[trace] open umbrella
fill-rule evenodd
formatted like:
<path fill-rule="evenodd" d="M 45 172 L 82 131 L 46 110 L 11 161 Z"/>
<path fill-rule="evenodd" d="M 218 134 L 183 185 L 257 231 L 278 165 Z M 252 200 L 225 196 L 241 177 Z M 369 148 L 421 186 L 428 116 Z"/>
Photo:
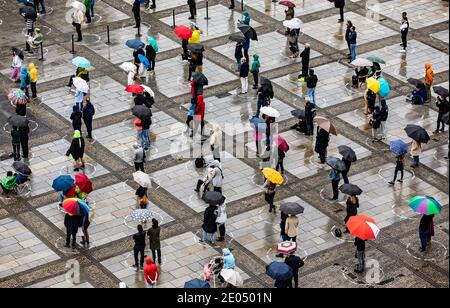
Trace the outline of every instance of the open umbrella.
<path fill-rule="evenodd" d="M 191 37 L 193 32 L 192 31 L 189 27 L 182 25 L 175 27 L 174 32 L 176 36 L 182 39 L 186 40 L 190 38 Z"/>
<path fill-rule="evenodd" d="M 85 193 L 88 194 L 92 192 L 93 190 L 93 185 L 90 179 L 85 174 L 81 173 L 77 173 L 76 175 L 75 173 L 75 183 L 78 187 L 80 191 Z"/>
<path fill-rule="evenodd" d="M 143 42 L 138 39 L 131 39 L 126 41 L 126 46 L 133 49 L 137 50 L 142 48 L 146 46 L 145 45 Z"/>
<path fill-rule="evenodd" d="M 67 175 L 62 175 L 60 176 L 59 176 L 55 179 L 54 180 L 52 184 L 52 188 L 56 191 L 61 192 L 65 192 L 69 190 L 73 187 L 75 182 L 73 178 L 71 176 Z"/>
<path fill-rule="evenodd" d="M 289 145 L 285 139 L 281 136 L 279 135 L 275 135 L 274 138 L 275 143 L 277 146 L 281 151 L 285 152 L 289 151 Z"/>
<path fill-rule="evenodd" d="M 390 147 L 390 151 L 394 153 L 394 154 L 398 156 L 407 154 L 408 152 L 408 144 L 403 141 L 399 139 L 397 139 L 392 141 L 391 141 L 389 145 Z"/>
<path fill-rule="evenodd" d="M 29 120 L 26 117 L 15 114 L 8 118 L 8 122 L 11 126 L 20 128 L 21 127 L 25 127 L 29 124 Z"/>
<path fill-rule="evenodd" d="M 344 162 L 341 160 L 335 157 L 328 157 L 326 161 L 327 164 L 332 168 L 336 170 L 341 172 L 346 170 L 346 166 Z"/>
<path fill-rule="evenodd" d="M 430 196 L 415 196 L 409 201 L 408 205 L 417 213 L 425 215 L 435 215 L 440 213 L 442 209 L 442 205 L 434 198 Z"/>
<path fill-rule="evenodd" d="M 435 86 L 434 85 L 433 90 L 437 95 L 445 98 L 449 96 L 449 90 L 448 90 L 445 88 L 441 86 Z"/>
<path fill-rule="evenodd" d="M 388 82 L 383 78 L 379 78 L 378 80 L 380 84 L 379 95 L 383 97 L 388 97 L 390 93 L 391 90 Z"/>
<path fill-rule="evenodd" d="M 373 56 L 369 56 L 368 58 L 367 56 L 367 60 L 371 61 L 375 63 L 384 64 L 386 64 L 385 60 L 381 58 Z"/>
<path fill-rule="evenodd" d="M 150 117 L 151 117 L 152 114 L 149 108 L 143 105 L 137 105 L 132 108 L 132 114 L 138 118 L 142 119 L 146 119 Z"/>
<path fill-rule="evenodd" d="M 239 43 L 243 43 L 245 40 L 245 38 L 242 33 L 234 33 L 229 36 L 229 40 L 235 42 Z"/>
<path fill-rule="evenodd" d="M 267 179 L 272 183 L 277 184 L 275 185 L 280 185 L 284 182 L 284 178 L 283 177 L 279 172 L 272 168 L 264 168 L 262 172 L 266 179 Z"/>
<path fill-rule="evenodd" d="M 205 51 L 205 49 L 203 45 L 201 44 L 190 44 L 187 46 L 188 50 L 189 50 L 195 53 L 201 53 Z"/>
<path fill-rule="evenodd" d="M 20 89 L 11 89 L 9 93 L 8 94 L 8 100 L 15 104 L 26 104 L 28 100 L 27 99 L 27 95 L 26 97 L 25 92 Z"/>
<path fill-rule="evenodd" d="M 449 114 L 448 112 L 442 116 L 442 120 L 445 124 L 449 125 Z"/>
<path fill-rule="evenodd" d="M 346 226 L 350 232 L 350 234 L 363 240 L 376 239 L 380 231 L 380 230 L 376 223 L 373 219 L 363 215 L 356 215 L 358 216 L 353 216 L 347 221 Z"/>
<path fill-rule="evenodd" d="M 15 161 L 12 166 L 16 172 L 17 172 L 24 175 L 28 176 L 32 174 L 32 172 L 30 168 L 24 163 L 23 162 Z"/>
<path fill-rule="evenodd" d="M 267 129 L 267 125 L 265 121 L 257 117 L 253 117 L 249 120 L 252 127 L 252 128 L 256 129 L 261 132 L 266 130 Z"/>
<path fill-rule="evenodd" d="M 341 192 L 348 195 L 353 196 L 361 195 L 363 191 L 357 185 L 351 184 L 344 184 L 339 187 Z"/>
<path fill-rule="evenodd" d="M 195 82 L 196 83 L 202 86 L 204 86 L 208 85 L 209 82 L 205 75 L 203 73 L 195 72 L 194 71 L 193 75 L 192 75 Z"/>
<path fill-rule="evenodd" d="M 297 109 L 292 111 L 291 110 L 291 115 L 292 115 L 298 119 L 304 119 L 305 117 L 305 111 L 302 109 Z"/>
<path fill-rule="evenodd" d="M 430 139 L 430 137 L 426 130 L 420 126 L 412 124 L 408 124 L 405 129 L 404 129 L 408 136 L 409 137 L 414 140 L 421 143 L 427 143 Z"/>
<path fill-rule="evenodd" d="M 147 40 L 152 47 L 155 51 L 156 52 L 160 51 L 159 50 L 159 47 L 157 41 L 152 37 L 148 35 L 147 36 Z"/>
<path fill-rule="evenodd" d="M 207 203 L 214 206 L 219 205 L 224 203 L 226 198 L 219 192 L 213 191 L 208 191 L 203 195 L 202 199 Z"/>
<path fill-rule="evenodd" d="M 119 67 L 125 71 L 126 72 L 136 72 L 136 67 L 133 63 L 129 62 L 125 62 L 123 63 L 119 66 Z"/>
<path fill-rule="evenodd" d="M 125 89 L 126 92 L 135 94 L 139 94 L 143 92 L 144 92 L 144 88 L 140 85 L 136 84 L 130 84 L 132 85 L 128 85 Z"/>
<path fill-rule="evenodd" d="M 290 279 L 293 275 L 291 267 L 286 264 L 287 263 L 281 262 L 277 262 L 275 261 L 270 263 L 270 264 L 266 266 L 266 274 L 270 277 L 275 280 L 280 280 L 284 281 Z"/>
<path fill-rule="evenodd" d="M 68 198 L 63 201 L 62 206 L 62 207 L 65 211 L 67 213 L 72 216 L 85 216 L 89 214 L 90 208 L 85 201 L 77 198 Z"/>
<path fill-rule="evenodd" d="M 141 85 L 144 89 L 144 91 L 148 93 L 149 94 L 151 95 L 149 96 L 155 97 L 155 95 L 153 91 L 150 87 L 145 85 Z"/>
<path fill-rule="evenodd" d="M 285 202 L 287 203 L 282 203 L 280 207 L 281 212 L 282 212 L 289 215 L 296 215 L 304 213 L 304 207 L 302 207 L 299 203 L 293 202 Z"/>
<path fill-rule="evenodd" d="M 145 55 L 140 54 L 139 53 L 138 58 L 144 66 L 145 68 L 149 68 L 151 67 L 150 63 L 148 59 Z"/>
<path fill-rule="evenodd" d="M 373 66 L 373 62 L 367 59 L 361 58 L 357 58 L 350 63 L 350 64 L 354 66 L 361 67 Z"/>
<path fill-rule="evenodd" d="M 245 37 L 250 39 L 253 40 L 258 40 L 256 31 L 250 26 L 245 24 L 240 24 L 238 27 L 238 29 L 242 32 Z"/>
<path fill-rule="evenodd" d="M 74 79 L 73 77 L 73 84 L 75 88 L 79 91 L 83 92 L 84 93 L 88 93 L 89 91 L 89 86 L 85 80 L 79 77 L 75 77 Z"/>
<path fill-rule="evenodd" d="M 210 288 L 210 284 L 206 281 L 202 280 L 198 278 L 196 278 L 186 282 L 185 281 L 184 288 L 187 288 L 200 289 L 205 288 Z"/>
<path fill-rule="evenodd" d="M 72 64 L 76 66 L 76 67 L 85 68 L 89 68 L 91 65 L 90 61 L 88 59 L 79 56 L 73 59 L 72 60 Z"/>
<path fill-rule="evenodd" d="M 330 120 L 324 117 L 319 116 L 315 116 L 317 117 L 314 117 L 314 120 L 318 125 L 320 127 L 329 133 L 335 135 L 337 135 L 337 131 L 335 126 L 332 124 Z"/>
<path fill-rule="evenodd" d="M 145 173 L 141 171 L 138 171 L 133 173 L 133 180 L 142 187 L 146 188 L 150 188 L 152 187 L 151 180 L 148 174 Z"/>
<path fill-rule="evenodd" d="M 296 251 L 297 249 L 297 244 L 296 242 L 288 241 L 284 241 L 286 242 L 279 243 L 277 246 L 277 252 L 279 253 L 288 254 Z"/>
<path fill-rule="evenodd" d="M 236 287 L 240 287 L 243 286 L 243 280 L 240 274 L 236 270 L 232 269 L 222 269 L 220 273 L 220 274 L 225 281 L 230 284 Z"/>
<path fill-rule="evenodd" d="M 86 13 L 86 8 L 84 4 L 80 2 L 76 1 L 73 1 L 70 5 L 70 6 L 83 12 L 84 13 Z"/>
<path fill-rule="evenodd" d="M 129 214 L 128 218 L 132 220 L 133 221 L 142 223 L 148 221 L 152 220 L 153 216 L 151 211 L 147 209 L 135 209 Z"/>
<path fill-rule="evenodd" d="M 279 5 L 287 6 L 289 8 L 293 8 L 297 6 L 292 2 L 290 1 L 281 1 L 280 0 Z"/>
<path fill-rule="evenodd" d="M 339 152 L 345 160 L 352 162 L 353 162 L 357 161 L 357 157 L 356 154 L 353 149 L 348 146 L 344 145 L 341 145 L 337 147 Z"/>
<path fill-rule="evenodd" d="M 37 14 L 35 8 L 31 6 L 25 6 L 20 8 L 19 12 L 21 16 L 27 19 L 31 19 L 34 20 L 37 18 Z"/>
<path fill-rule="evenodd" d="M 416 87 L 418 87 L 423 84 L 423 81 L 420 80 L 415 78 L 409 78 L 408 77 L 407 82 L 410 84 Z"/>
<path fill-rule="evenodd" d="M 303 27 L 303 23 L 300 19 L 296 18 L 292 18 L 294 19 L 288 20 L 283 21 L 283 26 L 290 29 L 301 29 Z"/>
<path fill-rule="evenodd" d="M 380 82 L 376 79 L 373 77 L 371 77 L 367 79 L 366 84 L 367 84 L 367 88 L 374 92 L 374 93 L 378 93 L 380 89 Z"/>
<path fill-rule="evenodd" d="M 272 107 L 268 106 L 265 106 L 260 109 L 260 111 L 261 113 L 273 118 L 277 118 L 281 116 L 280 115 L 279 111 L 278 111 Z"/>

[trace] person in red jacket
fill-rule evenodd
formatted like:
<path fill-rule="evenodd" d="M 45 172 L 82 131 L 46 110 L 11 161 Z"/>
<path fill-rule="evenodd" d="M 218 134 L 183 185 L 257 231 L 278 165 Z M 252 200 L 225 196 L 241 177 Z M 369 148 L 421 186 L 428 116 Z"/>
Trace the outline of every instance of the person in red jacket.
<path fill-rule="evenodd" d="M 156 288 L 156 286 L 159 276 L 158 269 L 152 258 L 151 259 L 150 257 L 146 259 L 146 266 L 144 267 L 144 271 L 143 271 L 146 282 L 148 288 Z"/>
<path fill-rule="evenodd" d="M 191 137 L 193 137 L 197 132 L 199 124 L 200 124 L 201 128 L 201 134 L 203 137 L 203 133 L 205 122 L 204 124 L 205 110 L 205 103 L 202 95 L 197 96 L 197 102 L 196 107 L 194 111 L 194 129 L 192 134 Z"/>

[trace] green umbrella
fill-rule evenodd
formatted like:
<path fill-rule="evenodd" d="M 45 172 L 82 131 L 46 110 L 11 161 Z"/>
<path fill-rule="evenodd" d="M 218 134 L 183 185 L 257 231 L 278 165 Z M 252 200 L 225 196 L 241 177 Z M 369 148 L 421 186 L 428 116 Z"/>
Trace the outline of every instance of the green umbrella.
<path fill-rule="evenodd" d="M 147 38 L 147 39 L 149 43 L 153 48 L 156 51 L 154 52 L 158 52 L 158 48 L 159 50 L 158 46 L 157 41 L 152 37 L 148 35 Z"/>
<path fill-rule="evenodd" d="M 378 63 L 382 64 L 386 64 L 385 60 L 382 59 L 382 58 L 371 56 L 372 57 L 368 57 L 367 60 Z"/>
<path fill-rule="evenodd" d="M 427 215 L 438 214 L 442 211 L 442 206 L 437 200 L 432 197 L 428 196 L 415 196 L 409 201 L 408 205 L 417 213 Z"/>

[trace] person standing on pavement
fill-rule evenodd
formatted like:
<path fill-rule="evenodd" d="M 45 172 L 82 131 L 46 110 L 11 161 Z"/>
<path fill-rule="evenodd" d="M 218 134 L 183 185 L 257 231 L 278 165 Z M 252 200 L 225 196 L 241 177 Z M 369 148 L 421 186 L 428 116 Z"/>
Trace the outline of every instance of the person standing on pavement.
<path fill-rule="evenodd" d="M 216 206 L 212 205 L 208 205 L 210 206 L 205 209 L 202 228 L 202 235 L 201 242 L 206 242 L 208 233 L 210 236 L 210 241 L 214 246 L 215 242 L 217 229 L 216 218 L 217 218 L 216 213 Z"/>
<path fill-rule="evenodd" d="M 13 126 L 11 132 L 11 142 L 13 150 L 12 154 L 13 156 L 14 161 L 20 161 L 20 133 L 17 127 L 15 126 Z"/>
<path fill-rule="evenodd" d="M 82 114 L 80 110 L 75 106 L 73 106 L 73 111 L 70 117 L 70 119 L 72 122 L 72 126 L 74 131 L 78 131 L 77 130 L 81 132 L 82 122 Z"/>
<path fill-rule="evenodd" d="M 357 36 L 356 27 L 352 25 L 351 30 L 349 36 L 349 40 L 351 56 L 351 60 L 348 62 L 350 63 L 356 59 L 357 55 L 356 47 L 357 45 Z"/>
<path fill-rule="evenodd" d="M 419 236 L 421 245 L 420 250 L 421 252 L 425 252 L 429 243 L 431 237 L 431 233 L 434 215 L 422 215 L 419 225 Z"/>
<path fill-rule="evenodd" d="M 197 15 L 196 2 L 195 0 L 188 0 L 187 3 L 189 6 L 190 15 L 192 15 L 187 19 L 191 20 L 193 20 L 195 19 Z"/>
<path fill-rule="evenodd" d="M 404 172 L 404 162 L 405 156 L 403 155 L 397 155 L 396 158 L 396 167 L 394 172 L 394 176 L 393 180 L 389 182 L 390 185 L 394 185 L 398 175 L 398 172 L 402 173 L 400 179 L 398 179 L 398 182 L 402 183 L 403 182 Z"/>
<path fill-rule="evenodd" d="M 402 14 L 402 18 L 400 27 L 401 37 L 402 43 L 400 44 L 402 47 L 401 53 L 402 52 L 406 52 L 407 48 L 407 38 L 409 30 L 409 21 L 407 16 L 407 12 L 403 12 Z"/>
<path fill-rule="evenodd" d="M 30 86 L 32 94 L 32 99 L 38 98 L 37 97 L 37 88 L 36 86 L 38 78 L 38 71 L 34 64 L 32 63 L 30 63 L 28 67 L 30 77 L 31 83 L 30 81 Z"/>
<path fill-rule="evenodd" d="M 137 271 L 142 270 L 144 266 L 145 243 L 146 234 L 143 229 L 142 225 L 138 225 L 137 228 L 137 233 L 133 235 L 134 244 L 134 248 L 133 248 L 135 264 L 133 266 L 136 270 Z M 140 258 L 139 260 L 139 256 L 140 254 Z"/>
<path fill-rule="evenodd" d="M 420 155 L 422 152 L 422 147 L 421 143 L 415 140 L 413 140 L 411 146 L 411 148 L 410 153 L 413 158 L 413 162 L 411 165 L 412 169 L 413 168 L 419 167 L 420 159 L 419 160 Z"/>
<path fill-rule="evenodd" d="M 314 104 L 309 101 L 309 99 L 306 99 L 305 110 L 305 122 L 306 126 L 305 135 L 307 136 L 311 136 L 313 135 L 314 127 L 314 123 L 313 121 L 316 113 L 315 104 Z"/>
<path fill-rule="evenodd" d="M 249 70 L 249 66 L 247 62 L 247 60 L 244 56 L 244 58 L 242 58 L 242 62 L 239 75 L 241 83 L 241 94 L 247 94 L 248 92 L 248 80 Z"/>
<path fill-rule="evenodd" d="M 425 85 L 427 93 L 427 100 L 424 102 L 427 103 L 431 101 L 432 94 L 431 96 L 431 87 L 433 83 L 434 79 L 434 72 L 430 63 L 426 63 L 428 64 L 425 64 Z"/>
<path fill-rule="evenodd" d="M 147 70 L 152 72 L 153 73 L 155 69 L 156 59 L 156 52 L 152 45 L 150 44 L 148 44 L 145 49 L 146 53 L 146 57 L 148 60 L 150 64 L 150 66 Z"/>
<path fill-rule="evenodd" d="M 84 106 L 82 110 L 82 114 L 83 120 L 85 124 L 87 132 L 87 137 L 88 141 L 93 139 L 92 134 L 92 126 L 93 118 L 95 114 L 95 110 L 94 106 L 91 102 L 90 99 L 86 99 L 86 105 Z"/>
<path fill-rule="evenodd" d="M 229 9 L 231 10 L 235 8 L 235 0 L 230 0 L 230 4 Z"/>
<path fill-rule="evenodd" d="M 34 32 L 35 25 L 36 19 L 25 18 L 26 34 L 27 38 L 33 36 Z M 31 47 L 29 43 L 28 42 L 28 38 L 26 41 L 26 47 L 25 51 L 32 53 Z"/>
<path fill-rule="evenodd" d="M 335 169 L 331 169 L 329 175 L 329 177 L 331 181 L 333 193 L 333 195 L 331 199 L 330 197 L 330 201 L 337 201 L 339 196 L 339 185 L 341 178 L 340 172 L 339 171 Z"/>
<path fill-rule="evenodd" d="M 84 139 L 81 135 L 81 133 L 79 130 L 75 130 L 71 144 L 67 152 L 66 151 L 66 155 L 74 160 L 73 165 L 74 163 L 74 170 L 75 172 L 79 171 L 79 168 L 84 169 L 85 169 L 84 153 L 85 147 L 85 143 Z"/>
<path fill-rule="evenodd" d="M 217 206 L 217 216 L 216 221 L 218 228 L 219 234 L 219 238 L 218 236 L 217 241 L 225 241 L 226 230 L 226 226 L 225 226 L 227 219 L 226 208 L 226 204 L 224 201 L 222 204 Z"/>
<path fill-rule="evenodd" d="M 381 103 L 380 116 L 380 127 L 381 131 L 382 139 L 386 139 L 387 137 L 387 130 L 386 125 L 389 114 L 389 109 L 388 107 L 385 99 L 382 99 L 380 103 Z"/>
<path fill-rule="evenodd" d="M 214 122 L 212 129 L 212 133 L 210 137 L 210 146 L 213 156 L 213 160 L 216 160 L 220 162 L 220 146 L 222 142 L 222 132 L 219 125 L 215 123 Z"/>
<path fill-rule="evenodd" d="M 270 180 L 266 179 L 266 180 L 263 187 L 264 188 L 265 200 L 268 203 L 269 207 L 269 213 L 276 213 L 276 208 L 274 204 L 274 200 L 276 191 L 276 184 L 272 183 Z"/>
<path fill-rule="evenodd" d="M 134 151 L 134 155 L 133 162 L 134 160 L 135 171 L 139 171 L 145 172 L 144 168 L 145 158 L 145 152 L 143 148 L 139 144 L 135 144 L 133 145 Z"/>
<path fill-rule="evenodd" d="M 235 53 L 234 54 L 237 66 L 237 71 L 240 71 L 241 63 L 242 63 L 243 53 L 242 43 L 238 42 L 237 41 L 235 49 Z"/>
<path fill-rule="evenodd" d="M 335 0 L 335 7 L 340 9 L 340 19 L 338 21 L 342 23 L 343 21 L 344 23 L 344 13 L 345 3 L 346 5 L 345 0 Z"/>
<path fill-rule="evenodd" d="M 86 19 L 86 23 L 88 24 L 91 23 L 91 11 L 90 13 L 91 7 L 91 0 L 84 0 L 84 4 L 86 9 L 85 15 Z"/>
<path fill-rule="evenodd" d="M 292 269 L 294 283 L 294 287 L 297 288 L 298 288 L 298 272 L 300 268 L 304 266 L 304 262 L 300 257 L 295 255 L 295 252 L 291 252 L 285 259 L 285 263 Z"/>
<path fill-rule="evenodd" d="M 242 45 L 244 56 L 244 57 L 246 60 L 248 64 L 250 60 L 249 56 L 250 42 L 250 38 L 245 37 L 245 39 Z"/>
<path fill-rule="evenodd" d="M 359 200 L 357 196 L 349 196 L 346 202 L 346 216 L 344 219 L 344 224 L 346 224 L 350 218 L 350 217 L 355 216 L 357 215 L 359 206 Z M 345 229 L 344 233 L 349 233 L 349 231 L 347 227 L 346 226 L 346 231 Z"/>
<path fill-rule="evenodd" d="M 444 132 L 445 130 L 445 123 L 443 119 L 444 114 L 448 113 L 450 109 L 448 100 L 445 97 L 437 96 L 436 105 L 438 108 L 437 127 L 435 131 L 433 132 L 436 134 L 440 132 Z M 442 123 L 442 129 L 441 127 L 440 129 L 441 125 Z"/>
<path fill-rule="evenodd" d="M 371 121 L 370 121 L 372 125 L 372 142 L 380 141 L 381 139 L 382 138 L 378 138 L 379 134 L 379 130 L 381 126 L 381 111 L 380 106 L 377 105 L 372 115 Z"/>
<path fill-rule="evenodd" d="M 157 261 L 160 266 L 162 262 L 161 253 L 160 231 L 161 231 L 158 220 L 157 221 L 154 217 L 152 220 L 152 226 L 147 232 L 147 234 L 149 238 L 149 247 L 152 252 L 152 257 L 155 263 Z"/>
<path fill-rule="evenodd" d="M 307 91 L 307 95 L 309 96 L 310 102 L 312 102 L 315 106 L 316 104 L 316 97 L 315 93 L 317 84 L 318 82 L 318 78 L 313 69 L 310 69 L 309 72 L 308 76 L 306 77 Z"/>
<path fill-rule="evenodd" d="M 355 270 L 356 273 L 363 273 L 365 269 L 365 241 L 359 238 L 360 237 L 355 237 L 354 247 L 355 245 L 356 247 L 356 255 L 358 262 L 357 266 Z"/>
<path fill-rule="evenodd" d="M 316 153 L 319 154 L 320 164 L 324 164 L 326 162 L 327 150 L 328 145 L 330 140 L 329 133 L 324 129 L 318 126 L 316 139 L 315 150 Z"/>
<path fill-rule="evenodd" d="M 289 216 L 286 221 L 285 231 L 288 239 L 288 241 L 296 242 L 296 240 L 298 232 L 299 218 L 295 215 L 289 215 Z"/>
<path fill-rule="evenodd" d="M 347 43 L 349 52 L 347 56 L 347 59 L 351 60 L 351 55 L 350 40 L 351 28 L 353 27 L 353 23 L 349 20 L 347 22 L 346 28 L 345 39 Z"/>
<path fill-rule="evenodd" d="M 64 247 L 69 248 L 76 249 L 76 236 L 78 232 L 78 230 L 82 223 L 82 217 L 77 215 L 72 216 L 68 214 L 65 214 L 64 221 L 64 225 L 66 229 L 66 242 Z"/>
<path fill-rule="evenodd" d="M 300 56 L 302 59 L 302 68 L 301 75 L 298 77 L 300 81 L 304 81 L 308 75 L 309 71 L 310 53 L 310 44 L 308 43 L 306 43 L 304 49 L 300 55 Z"/>
<path fill-rule="evenodd" d="M 139 0 L 135 0 L 132 7 L 132 12 L 135 20 L 135 24 L 134 28 L 135 28 L 139 29 L 140 27 L 141 22 L 140 9 L 140 2 Z"/>
<path fill-rule="evenodd" d="M 352 163 L 351 161 L 344 158 L 340 159 L 344 162 L 346 169 L 341 172 L 342 173 L 342 177 L 344 181 L 345 184 L 349 184 L 348 174 L 350 170 Z"/>
<path fill-rule="evenodd" d="M 77 42 L 83 41 L 82 40 L 82 36 L 81 25 L 84 23 L 85 17 L 84 13 L 81 10 L 77 9 L 76 8 L 72 14 L 72 24 L 75 28 L 77 33 Z"/>
<path fill-rule="evenodd" d="M 152 259 L 153 258 L 147 258 L 146 261 L 146 265 L 143 272 L 144 272 L 144 277 L 146 282 L 147 288 L 156 288 L 156 287 L 159 277 L 158 267 L 154 263 Z"/>
<path fill-rule="evenodd" d="M 253 89 L 258 89 L 259 79 L 260 63 L 259 59 L 259 55 L 255 54 L 253 56 L 253 61 L 252 66 L 250 72 L 252 73 L 254 82 Z"/>
<path fill-rule="evenodd" d="M 29 143 L 29 136 L 30 130 L 28 125 L 19 128 L 20 138 L 20 144 L 22 148 L 22 157 L 23 157 L 25 162 L 29 161 L 28 160 L 29 152 L 28 141 Z"/>

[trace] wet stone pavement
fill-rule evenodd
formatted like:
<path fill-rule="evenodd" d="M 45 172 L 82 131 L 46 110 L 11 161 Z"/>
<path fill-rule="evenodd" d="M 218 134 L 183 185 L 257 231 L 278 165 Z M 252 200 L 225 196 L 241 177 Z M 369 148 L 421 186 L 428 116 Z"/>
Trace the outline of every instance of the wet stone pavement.
<path fill-rule="evenodd" d="M 374 218 L 381 229 L 378 239 L 367 243 L 367 268 L 374 262 L 381 271 L 381 281 L 373 281 L 353 272 L 355 266 L 353 237 L 345 234 L 339 239 L 334 234 L 335 228 L 344 229 L 346 195 L 341 194 L 336 202 L 331 202 L 330 167 L 318 163 L 314 137 L 309 137 L 289 128 L 298 121 L 291 116 L 291 110 L 305 107 L 306 84 L 298 80 L 302 60 L 290 58 L 283 26 L 285 7 L 268 0 L 247 0 L 244 5 L 252 17 L 251 24 L 258 33 L 258 41 L 251 41 L 250 55 L 259 54 L 262 74 L 273 82 L 275 95 L 271 105 L 282 114 L 277 119 L 279 133 L 291 145 L 285 161 L 285 183 L 278 187 L 275 202 L 277 207 L 286 202 L 298 202 L 306 209 L 299 217 L 297 254 L 306 260 L 300 272 L 300 287 L 392 288 L 397 287 L 448 287 L 448 125 L 443 133 L 435 134 L 437 112 L 434 90 L 432 101 L 424 106 L 412 105 L 405 100 L 412 89 L 407 78 L 424 78 L 424 63 L 431 63 L 436 74 L 435 84 L 449 89 L 448 2 L 427 0 L 388 0 L 379 5 L 360 0 L 347 1 L 346 18 L 352 20 L 358 31 L 358 52 L 362 57 L 375 56 L 384 58 L 383 75 L 391 84 L 386 140 L 372 143 L 369 120 L 364 114 L 364 88 L 354 89 L 350 87 L 353 70 L 346 58 L 345 23 L 337 23 L 339 11 L 329 1 L 295 0 L 295 16 L 303 20 L 304 28 L 300 37 L 300 51 L 306 43 L 311 43 L 311 63 L 319 79 L 316 91 L 317 114 L 331 119 L 339 134 L 330 138 L 328 156 L 340 157 L 338 146 L 349 145 L 358 156 L 349 173 L 350 182 L 362 188 L 359 213 Z M 24 65 L 35 63 L 39 70 L 38 99 L 29 105 L 27 116 L 31 122 L 29 165 L 33 173 L 31 181 L 19 187 L 17 195 L 0 195 L 0 287 L 59 288 L 119 287 L 120 281 L 133 288 L 145 288 L 143 273 L 135 271 L 132 238 L 137 225 L 128 217 L 137 206 L 134 180 L 133 145 L 138 141 L 130 110 L 133 106 L 131 94 L 124 92 L 128 76 L 118 65 L 132 60 L 132 50 L 125 46 L 125 41 L 137 37 L 131 10 L 132 0 L 97 0 L 93 22 L 83 26 L 84 41 L 75 44 L 76 54 L 71 54 L 71 35 L 75 33 L 65 1 L 47 0 L 48 13 L 39 16 L 36 24 L 44 34 L 44 61 L 39 61 L 40 53 L 25 54 Z M 253 133 L 249 120 L 256 111 L 256 92 L 250 75 L 248 94 L 242 96 L 234 55 L 234 45 L 227 37 L 239 31 L 237 25 L 242 16 L 239 0 L 235 10 L 229 10 L 227 0 L 210 0 L 207 20 L 205 2 L 199 1 L 195 23 L 202 32 L 201 39 L 206 47 L 203 70 L 210 83 L 204 90 L 206 109 L 206 139 L 200 152 L 199 140 L 190 138 L 185 124 L 189 102 L 188 66 L 181 58 L 181 42 L 172 31 L 174 9 L 176 25 L 191 25 L 186 0 L 158 0 L 156 9 L 142 9 L 142 42 L 150 34 L 159 44 L 155 74 L 146 73 L 139 82 L 150 86 L 156 95 L 150 132 L 151 142 L 144 168 L 154 182 L 149 191 L 149 210 L 160 223 L 162 255 L 159 288 L 181 288 L 187 280 L 201 277 L 204 265 L 226 248 L 231 248 L 236 258 L 237 269 L 246 283 L 263 288 L 273 287 L 273 281 L 264 275 L 266 264 L 276 260 L 276 246 L 280 241 L 280 214 L 269 213 L 263 194 L 263 181 Z M 94 182 L 94 191 L 87 199 L 91 208 L 90 247 L 64 248 L 65 230 L 58 195 L 50 186 L 57 175 L 73 174 L 72 161 L 65 155 L 72 138 L 71 114 L 74 90 L 64 87 L 76 69 L 70 62 L 76 55 L 90 59 L 90 97 L 95 107 L 93 141 L 86 143 L 86 173 Z M 213 159 L 208 139 L 213 124 L 219 124 L 224 132 L 220 151 L 224 177 L 223 186 L 228 215 L 226 240 L 214 244 L 200 242 L 203 211 L 207 205 L 194 190 L 198 179 L 202 179 L 206 170 L 195 168 L 194 159 L 203 154 L 208 164 Z M 0 1 L 0 178 L 12 168 L 9 117 L 15 110 L 6 97 L 8 90 L 19 87 L 10 80 L 11 47 L 25 48 L 24 21 L 17 15 L 20 5 L 15 2 L 8 8 Z M 389 142 L 395 138 L 410 142 L 403 129 L 408 124 L 419 124 L 427 130 L 432 139 L 424 147 L 419 168 L 412 170 L 406 157 L 404 182 L 390 186 L 396 159 L 389 151 Z M 419 252 L 418 224 L 420 217 L 409 208 L 407 200 L 416 195 L 432 195 L 443 205 L 442 213 L 435 217 L 436 234 L 427 253 Z M 407 10 L 411 24 L 408 53 L 400 53 L 399 15 Z M 80 260 L 80 280 L 66 280 L 66 266 L 75 259 Z M 110 45 L 106 44 L 108 24 L 110 28 Z M 267 162 L 274 168 L 277 160 Z M 214 287 L 224 287 L 217 280 Z"/>

